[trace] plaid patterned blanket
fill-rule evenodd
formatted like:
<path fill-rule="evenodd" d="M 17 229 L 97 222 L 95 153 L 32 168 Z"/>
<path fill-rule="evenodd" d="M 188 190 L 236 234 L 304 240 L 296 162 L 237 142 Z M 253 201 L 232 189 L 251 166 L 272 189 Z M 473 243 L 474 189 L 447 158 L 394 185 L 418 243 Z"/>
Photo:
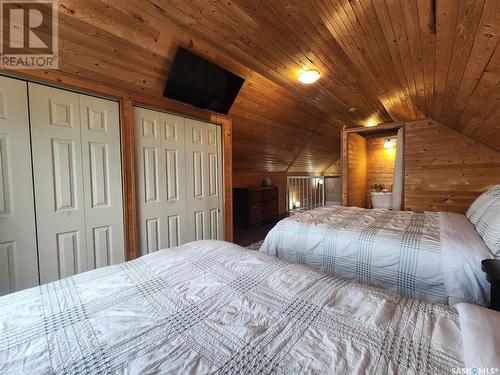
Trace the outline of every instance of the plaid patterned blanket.
<path fill-rule="evenodd" d="M 463 367 L 460 330 L 456 311 L 445 306 L 428 304 L 394 294 L 331 277 L 303 266 L 282 261 L 264 254 L 217 241 L 201 241 L 147 255 L 134 261 L 92 271 L 0 298 L 0 373 L 20 374 L 127 373 L 218 374 L 313 374 L 354 373 L 387 374 L 447 373 L 454 367 Z"/>
<path fill-rule="evenodd" d="M 391 211 L 380 209 L 366 209 L 354 207 L 324 207 L 304 212 L 280 221 L 269 233 L 259 251 L 294 262 L 306 264 L 332 275 L 391 290 L 412 298 L 420 299 L 429 302 L 448 303 L 441 265 L 441 253 L 438 212 L 417 213 L 405 211 Z"/>

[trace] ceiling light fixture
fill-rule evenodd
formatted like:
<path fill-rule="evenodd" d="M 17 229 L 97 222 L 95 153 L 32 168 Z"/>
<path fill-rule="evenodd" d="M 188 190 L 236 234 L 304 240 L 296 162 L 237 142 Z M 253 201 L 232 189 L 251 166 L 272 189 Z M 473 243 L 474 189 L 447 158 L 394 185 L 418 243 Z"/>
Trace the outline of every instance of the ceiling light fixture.
<path fill-rule="evenodd" d="M 310 69 L 305 69 L 300 72 L 298 78 L 299 81 L 305 84 L 311 84 L 318 80 L 320 76 L 320 72 L 318 70 Z"/>

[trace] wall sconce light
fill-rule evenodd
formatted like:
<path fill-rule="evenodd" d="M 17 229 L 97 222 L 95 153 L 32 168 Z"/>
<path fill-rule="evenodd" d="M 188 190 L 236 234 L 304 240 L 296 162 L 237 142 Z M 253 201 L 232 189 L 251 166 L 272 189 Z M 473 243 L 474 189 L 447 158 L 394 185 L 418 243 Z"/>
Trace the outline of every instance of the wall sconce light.
<path fill-rule="evenodd" d="M 386 149 L 390 149 L 394 147 L 394 143 L 391 139 L 387 139 L 384 143 L 384 148 Z"/>

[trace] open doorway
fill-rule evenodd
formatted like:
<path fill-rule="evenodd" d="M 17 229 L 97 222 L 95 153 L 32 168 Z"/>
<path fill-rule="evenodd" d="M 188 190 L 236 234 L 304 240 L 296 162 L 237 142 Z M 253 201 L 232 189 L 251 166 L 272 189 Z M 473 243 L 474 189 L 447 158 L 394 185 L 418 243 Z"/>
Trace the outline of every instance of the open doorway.
<path fill-rule="evenodd" d="M 342 137 L 342 205 L 366 208 L 382 208 L 400 210 L 401 206 L 403 189 L 403 167 L 404 123 L 391 123 L 368 128 L 344 129 Z"/>

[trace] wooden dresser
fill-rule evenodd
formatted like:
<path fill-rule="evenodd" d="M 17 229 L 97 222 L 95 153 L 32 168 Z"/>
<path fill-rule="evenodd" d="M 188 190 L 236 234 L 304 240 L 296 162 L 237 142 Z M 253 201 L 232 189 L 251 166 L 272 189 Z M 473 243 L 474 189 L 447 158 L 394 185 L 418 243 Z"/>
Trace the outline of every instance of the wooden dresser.
<path fill-rule="evenodd" d="M 247 188 L 233 188 L 233 218 L 234 222 L 237 227 L 248 227 L 266 223 L 279 217 L 278 186 L 271 186 L 269 187 Z"/>

